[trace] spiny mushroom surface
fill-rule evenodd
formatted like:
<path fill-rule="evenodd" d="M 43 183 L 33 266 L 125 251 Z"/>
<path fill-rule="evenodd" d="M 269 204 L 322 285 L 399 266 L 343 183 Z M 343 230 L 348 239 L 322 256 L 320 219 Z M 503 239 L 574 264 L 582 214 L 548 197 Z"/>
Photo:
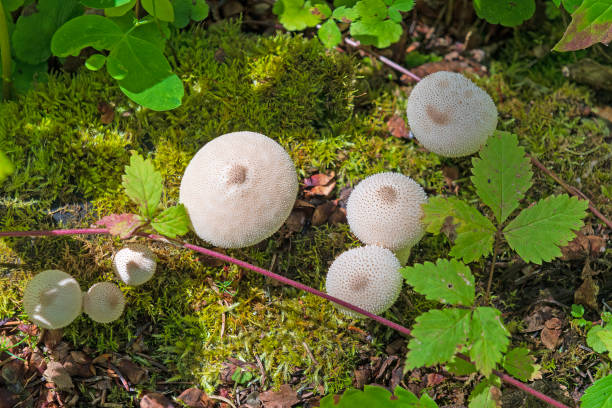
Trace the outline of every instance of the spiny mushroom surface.
<path fill-rule="evenodd" d="M 427 201 L 427 196 L 421 186 L 409 177 L 399 173 L 386 172 L 372 175 L 358 183 L 351 193 L 347 202 L 347 220 L 351 230 L 359 240 L 366 244 L 375 244 L 395 251 L 404 250 L 415 245 L 422 237 L 424 233 L 424 227 L 421 221 L 423 214 L 421 205 Z"/>
<path fill-rule="evenodd" d="M 93 285 L 83 297 L 83 311 L 93 320 L 100 323 L 108 323 L 117 320 L 123 312 L 125 305 L 125 298 L 118 286 L 110 282 L 101 282 Z"/>
<path fill-rule="evenodd" d="M 180 202 L 184 204 L 190 218 L 193 229 L 200 238 L 216 246 L 226 248 L 238 248 L 253 245 L 269 237 L 279 229 L 288 217 L 296 200 L 298 189 L 298 182 L 294 165 L 288 153 L 275 141 L 261 134 L 246 131 L 226 134 L 215 138 L 200 149 L 191 160 L 185 171 L 180 188 Z"/>
<path fill-rule="evenodd" d="M 401 289 L 403 280 L 399 271 L 400 265 L 398 260 L 390 250 L 377 246 L 365 246 L 347 250 L 337 257 L 329 268 L 326 280 L 326 293 L 362 308 L 374 314 L 379 314 L 385 311 L 396 301 Z M 360 317 L 361 315 L 342 307 L 338 307 L 341 311 L 352 317 Z"/>
<path fill-rule="evenodd" d="M 440 71 L 423 78 L 413 89 L 408 99 L 407 116 L 411 130 L 420 143 L 427 149 L 442 156 L 453 157 L 458 157 L 472 154 L 479 150 L 496 128 L 497 124 L 497 109 L 491 97 L 484 91 L 463 75 L 454 72 Z"/>
<path fill-rule="evenodd" d="M 119 250 L 114 256 L 112 264 L 116 275 L 126 284 L 132 286 L 136 286 L 141 285 L 151 279 L 155 272 L 157 263 L 154 254 L 147 246 L 139 244 L 131 244 Z"/>
<path fill-rule="evenodd" d="M 80 287 L 78 283 L 71 275 L 59 270 L 47 270 L 38 274 L 30 281 L 25 289 L 23 301 L 24 309 L 32 321 L 39 326 L 46 329 L 58 329 L 68 325 L 81 314 L 82 306 L 82 295 Z"/>

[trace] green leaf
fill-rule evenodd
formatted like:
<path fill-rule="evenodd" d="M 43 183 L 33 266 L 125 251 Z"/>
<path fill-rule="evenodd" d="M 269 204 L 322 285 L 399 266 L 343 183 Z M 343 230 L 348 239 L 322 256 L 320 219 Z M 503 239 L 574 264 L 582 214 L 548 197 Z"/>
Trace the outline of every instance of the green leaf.
<path fill-rule="evenodd" d="M 209 7 L 205 0 L 195 0 L 192 6 L 191 15 L 191 19 L 195 21 L 202 21 L 208 16 L 209 12 Z"/>
<path fill-rule="evenodd" d="M 501 311 L 490 307 L 479 307 L 473 311 L 469 334 L 469 338 L 472 345 L 468 354 L 480 372 L 488 377 L 497 364 L 502 360 L 503 352 L 505 352 L 510 341 L 508 332 L 501 320 Z"/>
<path fill-rule="evenodd" d="M 423 221 L 428 232 L 438 234 L 449 216 L 451 219 L 451 224 L 455 226 L 456 238 L 450 255 L 456 258 L 461 258 L 464 262 L 468 263 L 487 255 L 491 253 L 496 229 L 489 219 L 479 213 L 477 209 L 454 197 L 445 198 L 437 196 L 429 199 L 427 203 L 423 205 L 424 215 Z"/>
<path fill-rule="evenodd" d="M 525 348 L 514 348 L 507 353 L 504 358 L 503 365 L 504 369 L 510 374 L 525 382 L 532 380 L 540 373 L 540 365 L 535 363 L 535 358 L 529 354 L 529 350 Z"/>
<path fill-rule="evenodd" d="M 130 0 L 129 2 L 123 5 L 118 7 L 106 8 L 104 11 L 105 15 L 109 17 L 119 17 L 124 15 L 135 6 L 137 0 Z"/>
<path fill-rule="evenodd" d="M 103 67 L 106 61 L 106 56 L 102 54 L 92 54 L 85 62 L 85 66 L 89 69 L 93 71 L 97 71 Z"/>
<path fill-rule="evenodd" d="M 174 21 L 174 9 L 170 1 L 171 0 L 141 0 L 141 4 L 144 9 L 151 15 L 163 21 L 171 22 Z"/>
<path fill-rule="evenodd" d="M 6 12 L 12 12 L 16 10 L 24 4 L 24 0 L 2 0 L 2 3 Z"/>
<path fill-rule="evenodd" d="M 486 145 L 481 150 L 478 158 L 472 158 L 472 181 L 481 200 L 492 209 L 493 213 L 499 224 L 503 223 L 507 218 L 518 206 L 520 201 L 532 184 L 532 175 L 529 160 L 525 155 L 524 149 L 518 145 L 518 139 L 516 135 L 506 132 L 496 131 L 488 140 Z"/>
<path fill-rule="evenodd" d="M 511 248 L 515 250 L 524 261 L 539 264 L 543 261 L 548 261 L 561 255 L 560 247 L 565 245 L 575 237 L 574 230 L 579 230 L 583 224 L 582 220 L 585 216 L 589 202 L 565 195 L 551 196 L 539 201 L 533 206 L 524 210 L 504 228 L 504 235 Z"/>
<path fill-rule="evenodd" d="M 144 224 L 144 220 L 136 214 L 125 213 L 123 214 L 112 214 L 104 217 L 96 222 L 95 225 L 99 226 L 103 226 L 109 229 L 110 235 L 119 236 L 120 239 L 127 239 L 131 237 L 136 230 Z"/>
<path fill-rule="evenodd" d="M 192 0 L 174 0 L 172 4 L 174 9 L 174 14 L 175 18 L 173 22 L 173 25 L 178 28 L 183 28 L 187 26 L 191 20 L 191 16 Z"/>
<path fill-rule="evenodd" d="M 297 31 L 302 30 L 308 27 L 315 27 L 321 20 L 319 16 L 311 13 L 312 4 L 310 1 L 298 0 L 279 0 L 274 3 L 273 10 L 274 13 L 279 16 L 280 23 L 289 31 Z"/>
<path fill-rule="evenodd" d="M 1 151 L 0 152 L 0 181 L 4 180 L 7 177 L 14 172 L 14 167 L 12 163 L 5 154 Z"/>
<path fill-rule="evenodd" d="M 460 358 L 455 355 L 446 365 L 446 370 L 457 376 L 463 376 L 471 374 L 477 372 L 476 367 L 471 363 L 464 360 Z"/>
<path fill-rule="evenodd" d="M 353 8 L 349 8 L 342 6 L 335 9 L 332 14 L 332 17 L 337 20 L 347 23 L 357 19 L 359 16 L 357 12 Z"/>
<path fill-rule="evenodd" d="M 581 408 L 612 408 L 612 374 L 595 381 L 585 392 L 581 399 Z"/>
<path fill-rule="evenodd" d="M 469 408 L 496 408 L 501 407 L 501 382 L 499 378 L 493 377 L 493 378 L 482 380 L 473 390 L 469 398 Z"/>
<path fill-rule="evenodd" d="M 392 394 L 384 388 L 377 386 L 365 385 L 363 391 L 352 389 L 347 390 L 336 402 L 336 396 L 332 395 L 328 395 L 321 399 L 319 404 L 321 408 L 352 408 L 356 407 L 381 408 L 391 407 L 406 408 L 436 408 L 439 406 L 424 392 L 419 400 L 413 393 L 400 387 L 396 387 L 393 394 L 396 398 L 391 400 Z"/>
<path fill-rule="evenodd" d="M 584 314 L 584 307 L 581 305 L 576 304 L 572 304 L 571 309 L 571 315 L 576 318 L 581 318 Z"/>
<path fill-rule="evenodd" d="M 465 343 L 469 329 L 469 320 L 470 310 L 458 309 L 430 310 L 416 318 L 416 323 L 412 331 L 412 338 L 408 345 L 409 350 L 406 360 L 406 368 L 408 369 L 448 362 L 453 356 L 458 346 Z"/>
<path fill-rule="evenodd" d="M 125 173 L 122 177 L 122 184 L 128 197 L 139 206 L 141 215 L 152 219 L 155 215 L 161 198 L 162 190 L 162 178 L 160 173 L 156 171 L 150 159 L 145 159 L 141 156 L 137 154 L 133 154 L 130 159 L 130 164 L 125 167 Z"/>
<path fill-rule="evenodd" d="M 15 90 L 18 94 L 23 94 L 32 88 L 33 84 L 36 83 L 47 82 L 48 78 L 48 65 L 46 61 L 42 63 L 35 65 L 28 64 L 20 61 L 13 61 L 12 83 Z"/>
<path fill-rule="evenodd" d="M 34 65 L 47 61 L 51 55 L 51 39 L 55 31 L 66 21 L 82 12 L 82 6 L 75 0 L 40 0 L 37 5 L 38 12 L 26 16 L 22 14 L 17 20 L 12 38 L 12 44 L 15 55 L 18 59 L 29 64 Z"/>
<path fill-rule="evenodd" d="M 578 7 L 583 3 L 583 0 L 563 0 L 562 2 L 564 7 L 567 12 L 571 14 L 575 12 Z"/>
<path fill-rule="evenodd" d="M 586 48 L 596 43 L 600 42 L 606 44 L 612 41 L 612 3 L 607 0 L 584 0 L 580 6 L 572 15 L 572 20 L 560 41 L 555 45 L 554 50 L 559 51 L 574 51 Z"/>
<path fill-rule="evenodd" d="M 393 21 L 398 23 L 402 21 L 402 16 L 399 12 L 406 12 L 411 10 L 414 6 L 414 0 L 395 0 L 389 7 L 388 12 L 389 18 Z"/>
<path fill-rule="evenodd" d="M 361 19 L 371 19 L 384 20 L 387 16 L 387 6 L 383 0 L 359 0 L 354 7 L 355 12 L 358 14 Z"/>
<path fill-rule="evenodd" d="M 612 329 L 610 325 L 604 327 L 600 326 L 595 326 L 590 329 L 587 335 L 587 343 L 592 349 L 598 353 L 603 353 L 608 352 L 612 350 Z"/>
<path fill-rule="evenodd" d="M 492 24 L 500 24 L 504 26 L 511 27 L 519 25 L 524 21 L 532 17 L 535 11 L 535 0 L 474 0 L 474 7 L 478 17 L 483 19 Z"/>
<path fill-rule="evenodd" d="M 332 18 L 323 23 L 320 27 L 317 34 L 322 43 L 328 48 L 333 48 L 339 44 L 342 39 L 342 35 L 338 27 Z"/>
<path fill-rule="evenodd" d="M 84 15 L 75 18 L 69 21 L 57 30 L 53 36 L 51 43 L 51 49 L 54 55 L 61 57 L 74 56 L 78 55 L 83 48 L 90 46 L 98 50 L 109 49 L 121 40 L 123 33 L 116 23 L 107 18 L 97 15 Z"/>
<path fill-rule="evenodd" d="M 416 291 L 425 295 L 427 299 L 439 301 L 446 304 L 472 306 L 475 296 L 475 292 L 474 277 L 469 268 L 460 262 L 455 260 L 438 259 L 436 263 L 426 262 L 423 264 L 417 264 L 410 267 L 406 267 L 400 270 L 407 283 L 413 286 Z"/>
<path fill-rule="evenodd" d="M 80 0 L 81 4 L 82 4 L 88 7 L 100 9 L 119 7 L 127 4 L 131 2 L 131 0 Z"/>
<path fill-rule="evenodd" d="M 363 18 L 352 23 L 350 27 L 350 35 L 365 45 L 373 45 L 378 48 L 385 48 L 396 42 L 400 39 L 402 32 L 402 26 L 394 21 L 388 20 L 381 20 L 377 18 L 367 17 L 369 18 Z"/>
<path fill-rule="evenodd" d="M 187 213 L 183 204 L 182 204 L 167 208 L 163 211 L 151 222 L 151 226 L 160 234 L 170 238 L 175 238 L 178 236 L 186 234 L 189 230 L 190 222 Z"/>

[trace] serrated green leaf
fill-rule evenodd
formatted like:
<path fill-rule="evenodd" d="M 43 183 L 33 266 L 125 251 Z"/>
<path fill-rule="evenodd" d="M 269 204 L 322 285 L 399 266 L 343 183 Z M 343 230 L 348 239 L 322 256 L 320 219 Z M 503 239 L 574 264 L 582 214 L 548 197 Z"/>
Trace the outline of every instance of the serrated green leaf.
<path fill-rule="evenodd" d="M 329 19 L 324 23 L 320 27 L 317 34 L 320 40 L 326 48 L 333 48 L 339 44 L 342 39 L 342 35 L 339 29 L 333 19 Z"/>
<path fill-rule="evenodd" d="M 85 65 L 89 70 L 96 71 L 102 68 L 104 65 L 106 61 L 106 56 L 101 54 L 93 54 L 85 61 Z"/>
<path fill-rule="evenodd" d="M 477 194 L 486 205 L 490 207 L 499 224 L 503 223 L 507 218 L 518 206 L 520 201 L 532 184 L 532 173 L 529 161 L 525 154 L 524 148 L 520 147 L 516 135 L 506 132 L 496 131 L 488 140 L 486 144 L 479 153 L 479 158 L 472 158 L 472 175 L 471 180 L 476 188 Z"/>
<path fill-rule="evenodd" d="M 612 41 L 612 3 L 607 0 L 584 0 L 580 6 L 572 15 L 572 20 L 566 31 L 560 41 L 555 45 L 554 50 L 559 51 L 574 51 L 585 48 L 599 42 L 606 44 Z"/>
<path fill-rule="evenodd" d="M 167 208 L 163 211 L 151 222 L 151 226 L 160 234 L 170 238 L 175 238 L 178 236 L 186 234 L 189 230 L 190 222 L 187 213 L 183 204 L 182 204 Z"/>
<path fill-rule="evenodd" d="M 474 0 L 474 8 L 479 18 L 483 18 L 488 22 L 492 24 L 500 24 L 504 26 L 511 27 L 519 25 L 524 21 L 532 17 L 535 11 L 535 0 Z"/>
<path fill-rule="evenodd" d="M 135 6 L 137 0 L 130 0 L 129 2 L 123 5 L 118 7 L 106 8 L 104 10 L 105 15 L 109 17 L 119 17 L 124 15 Z"/>
<path fill-rule="evenodd" d="M 352 408 L 357 407 L 380 408 L 392 407 L 405 408 L 436 408 L 439 406 L 424 392 L 419 400 L 413 393 L 400 387 L 396 387 L 393 394 L 396 398 L 391 400 L 392 394 L 384 388 L 377 386 L 365 385 L 363 391 L 352 389 L 347 390 L 336 402 L 336 396 L 332 395 L 328 395 L 320 400 L 320 408 Z"/>
<path fill-rule="evenodd" d="M 469 397 L 469 408 L 496 408 L 501 407 L 501 382 L 498 378 L 494 377 L 482 381 L 475 387 Z"/>
<path fill-rule="evenodd" d="M 412 338 L 408 345 L 409 350 L 406 360 L 406 368 L 408 369 L 448 362 L 454 354 L 458 346 L 464 343 L 467 337 L 469 329 L 469 320 L 470 310 L 456 309 L 451 309 L 435 310 L 430 310 L 416 318 L 416 323 L 412 331 Z"/>
<path fill-rule="evenodd" d="M 585 392 L 581 399 L 581 408 L 612 408 L 612 375 L 609 375 L 594 382 Z"/>
<path fill-rule="evenodd" d="M 141 5 L 150 15 L 155 17 L 163 21 L 170 22 L 174 21 L 174 9 L 170 1 L 171 0 L 141 0 Z"/>
<path fill-rule="evenodd" d="M 457 235 L 454 245 L 450 253 L 450 255 L 456 258 L 461 258 L 464 262 L 468 263 L 491 253 L 496 229 L 489 219 L 479 213 L 477 209 L 454 197 L 445 198 L 437 196 L 438 197 L 431 197 L 423 207 L 424 215 L 423 222 L 426 226 L 426 230 L 431 233 L 438 234 L 443 226 L 448 217 L 453 217 L 451 221 L 455 228 Z"/>
<path fill-rule="evenodd" d="M 533 206 L 524 210 L 504 228 L 504 235 L 511 248 L 516 251 L 523 260 L 539 264 L 543 261 L 548 261 L 561 255 L 560 247 L 565 245 L 575 237 L 574 231 L 579 230 L 582 225 L 589 202 L 565 195 L 551 196 L 539 201 Z"/>
<path fill-rule="evenodd" d="M 88 7 L 101 9 L 119 7 L 124 5 L 130 3 L 131 0 L 80 0 L 81 4 L 82 4 Z"/>
<path fill-rule="evenodd" d="M 576 318 L 581 318 L 584 314 L 584 306 L 576 304 L 572 304 L 571 309 L 571 315 Z"/>
<path fill-rule="evenodd" d="M 592 349 L 598 353 L 603 353 L 608 352 L 612 350 L 612 327 L 608 325 L 604 327 L 600 326 L 595 326 L 591 328 L 587 334 L 587 343 Z"/>
<path fill-rule="evenodd" d="M 471 363 L 464 360 L 460 358 L 455 355 L 446 365 L 446 369 L 451 373 L 458 376 L 463 376 L 471 374 L 477 372 L 476 367 Z"/>
<path fill-rule="evenodd" d="M 342 6 L 335 9 L 332 14 L 332 17 L 337 20 L 347 23 L 357 19 L 359 16 L 356 11 L 352 8 L 348 8 L 344 6 Z"/>
<path fill-rule="evenodd" d="M 475 292 L 474 277 L 469 268 L 459 261 L 454 260 L 438 259 L 436 263 L 426 262 L 423 264 L 417 264 L 400 270 L 407 283 L 413 286 L 416 291 L 425 295 L 427 299 L 439 301 L 446 304 L 472 306 L 475 296 Z"/>
<path fill-rule="evenodd" d="M 510 374 L 525 382 L 532 380 L 534 377 L 538 376 L 541 365 L 535 363 L 535 358 L 529 354 L 529 350 L 525 348 L 514 348 L 507 353 L 504 358 L 503 365 L 504 369 Z"/>
<path fill-rule="evenodd" d="M 390 20 L 381 20 L 373 18 L 365 18 L 352 23 L 350 27 L 350 35 L 365 45 L 373 45 L 378 48 L 385 48 L 396 42 L 400 39 L 402 32 L 402 28 L 400 24 Z"/>
<path fill-rule="evenodd" d="M 302 30 L 308 27 L 314 27 L 322 20 L 316 15 L 311 13 L 312 4 L 311 1 L 297 0 L 279 0 L 274 3 L 273 11 L 279 18 L 280 23 L 289 31 L 297 31 Z"/>
<path fill-rule="evenodd" d="M 353 8 L 358 15 L 362 19 L 371 19 L 384 20 L 387 16 L 387 6 L 383 0 L 359 0 Z"/>
<path fill-rule="evenodd" d="M 510 341 L 509 337 L 509 333 L 503 324 L 501 318 L 501 311 L 490 307 L 479 307 L 473 311 L 470 327 L 469 335 L 471 346 L 469 354 L 470 357 L 480 372 L 487 376 L 489 376 L 496 365 L 502 361 L 503 352 L 505 352 Z"/>
<path fill-rule="evenodd" d="M 37 12 L 29 15 L 21 15 L 16 22 L 15 29 L 12 36 L 12 44 L 15 55 L 19 60 L 27 63 L 33 65 L 39 64 L 48 60 L 51 55 L 51 39 L 54 33 L 60 26 L 73 17 L 82 13 L 83 7 L 75 0 L 40 0 L 37 5 Z"/>
<path fill-rule="evenodd" d="M 150 159 L 145 159 L 141 156 L 137 154 L 133 154 L 130 159 L 130 164 L 125 167 L 125 173 L 122 177 L 122 184 L 128 197 L 140 207 L 140 211 L 143 216 L 150 218 L 155 216 L 161 198 L 162 190 L 162 178 L 160 173 L 156 171 Z"/>
<path fill-rule="evenodd" d="M 1 151 L 0 152 L 0 181 L 4 180 L 7 177 L 14 172 L 14 167 L 12 163 L 5 154 Z"/>

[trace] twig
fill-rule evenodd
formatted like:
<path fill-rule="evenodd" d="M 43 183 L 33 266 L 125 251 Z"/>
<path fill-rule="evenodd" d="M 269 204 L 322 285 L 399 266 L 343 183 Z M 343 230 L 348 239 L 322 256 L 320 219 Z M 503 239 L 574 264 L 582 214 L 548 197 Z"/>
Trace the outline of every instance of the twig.
<path fill-rule="evenodd" d="M 302 342 L 304 343 L 302 343 L 309 357 L 315 365 L 319 366 L 319 363 L 312 353 L 309 347 L 305 341 Z"/>
<path fill-rule="evenodd" d="M 209 395 L 208 397 L 212 399 L 214 399 L 222 401 L 228 404 L 233 408 L 236 408 L 236 406 L 228 399 L 224 397 L 215 395 Z"/>
<path fill-rule="evenodd" d="M 266 379 L 266 373 L 263 365 L 261 360 L 257 354 L 255 352 L 254 354 L 255 358 L 261 374 L 260 382 L 260 386 L 263 387 Z"/>

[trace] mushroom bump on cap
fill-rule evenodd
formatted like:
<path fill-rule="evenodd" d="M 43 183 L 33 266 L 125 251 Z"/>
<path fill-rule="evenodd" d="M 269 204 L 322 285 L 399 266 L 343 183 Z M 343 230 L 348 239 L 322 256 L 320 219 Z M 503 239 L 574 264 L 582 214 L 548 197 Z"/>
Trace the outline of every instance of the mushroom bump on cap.
<path fill-rule="evenodd" d="M 132 286 L 137 286 L 143 284 L 151 279 L 155 272 L 157 263 L 154 254 L 147 246 L 139 244 L 131 244 L 119 250 L 114 256 L 112 263 L 115 274 L 126 284 Z"/>
<path fill-rule="evenodd" d="M 421 205 L 427 201 L 427 196 L 421 186 L 409 177 L 399 173 L 387 172 L 372 175 L 361 181 L 352 191 L 347 202 L 347 220 L 351 230 L 360 241 L 366 244 L 378 245 L 394 251 L 404 250 L 415 245 L 424 235 L 425 229 L 421 219 L 423 215 Z"/>
<path fill-rule="evenodd" d="M 180 187 L 180 202 L 184 204 L 195 232 L 200 238 L 215 246 L 225 248 L 238 248 L 253 245 L 267 238 L 276 232 L 288 218 L 297 197 L 298 183 L 295 167 L 290 157 L 280 144 L 262 134 L 244 131 L 226 134 L 213 139 L 198 151 L 187 166 Z"/>
<path fill-rule="evenodd" d="M 93 320 L 100 323 L 108 323 L 117 320 L 123 312 L 125 305 L 125 298 L 118 286 L 110 282 L 101 282 L 93 285 L 83 297 L 83 311 Z"/>
<path fill-rule="evenodd" d="M 413 89 L 408 99 L 407 116 L 411 130 L 418 141 L 428 150 L 442 156 L 451 157 L 458 157 L 472 154 L 479 150 L 496 128 L 498 112 L 494 102 L 488 94 L 463 75 L 454 72 L 440 71 L 423 78 Z"/>
<path fill-rule="evenodd" d="M 399 271 L 400 265 L 398 260 L 390 250 L 377 246 L 365 246 L 347 250 L 337 257 L 329 268 L 326 280 L 326 292 L 331 295 L 375 314 L 380 314 L 389 308 L 396 300 L 400 293 L 403 281 Z M 343 307 L 338 307 L 342 312 L 353 317 L 362 317 L 361 315 Z"/>
<path fill-rule="evenodd" d="M 23 304 L 26 312 L 32 321 L 39 326 L 46 329 L 58 329 L 68 325 L 81 314 L 82 306 L 82 293 L 79 284 L 71 275 L 59 270 L 46 270 L 36 275 L 28 284 L 24 292 Z"/>

